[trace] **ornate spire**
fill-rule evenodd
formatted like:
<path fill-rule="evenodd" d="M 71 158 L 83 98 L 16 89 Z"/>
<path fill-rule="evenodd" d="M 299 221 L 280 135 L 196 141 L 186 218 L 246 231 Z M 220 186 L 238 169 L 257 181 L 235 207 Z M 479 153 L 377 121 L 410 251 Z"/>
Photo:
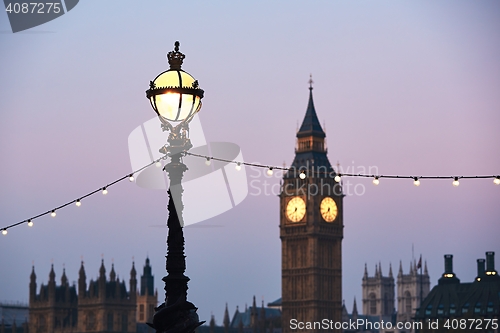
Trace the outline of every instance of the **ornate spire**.
<path fill-rule="evenodd" d="M 36 275 L 34 269 L 34 264 L 32 267 L 32 271 L 30 277 L 30 279 L 31 283 L 36 283 Z"/>
<path fill-rule="evenodd" d="M 79 278 L 78 283 L 79 287 L 78 291 L 79 293 L 79 297 L 83 297 L 82 298 L 85 296 L 86 288 L 86 277 L 83 259 L 81 262 L 81 266 L 79 272 Z"/>
<path fill-rule="evenodd" d="M 369 278 L 368 277 L 367 265 L 365 262 L 364 274 L 363 279 Z"/>
<path fill-rule="evenodd" d="M 104 261 L 102 258 L 101 264 L 100 271 L 99 269 L 100 275 L 99 279 L 106 280 L 105 272 L 106 272 L 104 265 Z"/>
<path fill-rule="evenodd" d="M 379 274 L 382 278 L 383 274 L 382 273 L 381 263 L 379 260 Z"/>
<path fill-rule="evenodd" d="M 223 324 L 226 331 L 229 327 L 230 321 L 229 317 L 228 306 L 226 302 L 225 311 L 224 313 Z"/>
<path fill-rule="evenodd" d="M 110 281 L 115 281 L 116 279 L 116 274 L 114 268 L 114 263 L 112 263 L 112 267 L 110 273 Z"/>
<path fill-rule="evenodd" d="M 66 286 L 68 284 L 68 280 L 66 275 L 65 272 L 65 268 L 63 268 L 63 273 L 61 277 L 61 284 L 62 286 Z"/>
<path fill-rule="evenodd" d="M 300 128 L 297 134 L 297 138 L 309 136 L 314 136 L 322 138 L 326 136 L 321 126 L 316 113 L 313 100 L 312 91 L 313 90 L 312 85 L 312 76 L 309 81 L 310 86 L 309 89 L 310 91 L 308 105 L 304 119 Z"/>
<path fill-rule="evenodd" d="M 55 283 L 55 273 L 53 268 L 53 264 L 51 264 L 51 270 L 49 274 L 49 285 L 52 281 L 52 283 Z"/>
<path fill-rule="evenodd" d="M 399 271 L 398 272 L 398 277 L 403 275 L 402 262 L 400 259 Z"/>
<path fill-rule="evenodd" d="M 354 295 L 353 308 L 352 313 L 353 317 L 354 315 L 358 315 L 357 305 L 356 301 L 356 297 Z"/>
<path fill-rule="evenodd" d="M 428 275 L 427 263 L 425 259 L 424 264 L 424 275 Z"/>
<path fill-rule="evenodd" d="M 389 271 L 389 277 L 391 277 L 392 279 L 393 275 L 392 269 L 392 265 L 390 262 Z"/>

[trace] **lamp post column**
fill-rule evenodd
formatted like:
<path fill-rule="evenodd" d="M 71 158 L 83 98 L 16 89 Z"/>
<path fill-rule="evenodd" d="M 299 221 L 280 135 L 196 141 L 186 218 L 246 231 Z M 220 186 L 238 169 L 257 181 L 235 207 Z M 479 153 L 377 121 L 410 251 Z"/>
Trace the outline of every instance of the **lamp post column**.
<path fill-rule="evenodd" d="M 176 154 L 171 157 L 171 162 L 166 165 L 164 169 L 168 174 L 170 182 L 168 209 L 169 215 L 167 223 L 168 229 L 167 245 L 166 268 L 168 275 L 164 277 L 166 296 L 165 300 L 166 306 L 170 306 L 180 300 L 187 301 L 187 285 L 189 278 L 184 275 L 186 267 L 184 248 L 184 243 L 183 228 L 181 224 L 183 207 L 182 200 L 182 177 L 187 168 L 180 160 L 182 154 Z"/>

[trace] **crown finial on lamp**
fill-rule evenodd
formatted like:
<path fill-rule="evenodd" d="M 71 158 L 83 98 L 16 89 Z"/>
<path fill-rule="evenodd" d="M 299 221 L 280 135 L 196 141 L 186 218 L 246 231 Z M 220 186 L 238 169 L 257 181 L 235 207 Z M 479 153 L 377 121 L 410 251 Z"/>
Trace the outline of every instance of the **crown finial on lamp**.
<path fill-rule="evenodd" d="M 185 55 L 179 51 L 180 42 L 176 41 L 174 44 L 174 51 L 172 51 L 168 52 L 167 57 L 170 67 L 171 70 L 177 70 L 181 69 Z"/>

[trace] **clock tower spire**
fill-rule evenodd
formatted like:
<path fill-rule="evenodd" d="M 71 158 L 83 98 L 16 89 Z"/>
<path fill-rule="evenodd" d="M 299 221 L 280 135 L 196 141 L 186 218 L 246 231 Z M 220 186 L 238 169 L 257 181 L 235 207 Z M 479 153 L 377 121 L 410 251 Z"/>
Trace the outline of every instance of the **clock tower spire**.
<path fill-rule="evenodd" d="M 283 178 L 283 187 L 280 196 L 280 236 L 282 243 L 282 322 L 283 333 L 293 332 L 290 320 L 295 319 L 300 322 L 320 322 L 325 318 L 334 322 L 340 322 L 342 309 L 341 280 L 341 244 L 343 236 L 343 197 L 341 184 L 334 181 L 336 174 L 328 159 L 325 143 L 326 134 L 320 124 L 314 105 L 312 91 L 312 77 L 309 81 L 309 100 L 303 121 L 296 135 L 297 141 L 293 163 Z M 340 332 L 340 330 L 311 327 L 307 332 Z"/>

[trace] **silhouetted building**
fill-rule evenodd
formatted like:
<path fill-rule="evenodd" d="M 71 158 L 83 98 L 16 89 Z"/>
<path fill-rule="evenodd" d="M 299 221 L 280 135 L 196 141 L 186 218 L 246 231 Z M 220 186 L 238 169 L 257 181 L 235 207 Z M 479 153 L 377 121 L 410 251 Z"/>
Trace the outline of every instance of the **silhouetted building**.
<path fill-rule="evenodd" d="M 427 297 L 423 300 L 422 305 L 416 312 L 416 319 L 422 323 L 422 332 L 448 332 L 457 331 L 498 332 L 498 323 L 500 315 L 500 278 L 494 264 L 494 252 L 486 252 L 486 259 L 477 259 L 477 276 L 473 282 L 461 283 L 453 271 L 453 255 L 445 255 L 445 270 L 438 282 L 438 285 L 433 288 Z"/>
<path fill-rule="evenodd" d="M 136 270 L 133 263 L 129 280 L 130 292 L 127 291 L 125 281 L 118 278 L 112 265 L 108 280 L 106 276 L 106 271 L 103 260 L 99 272 L 98 280 L 90 280 L 87 287 L 86 272 L 82 261 L 79 273 L 78 286 L 74 285 L 70 286 L 64 269 L 61 279 L 61 284 L 57 287 L 53 265 L 50 272 L 48 285 L 40 285 L 40 293 L 36 293 L 37 287 L 34 266 L 30 278 L 29 333 L 66 333 L 93 332 L 97 333 L 112 332 L 148 332 L 145 322 L 150 310 L 149 305 L 156 306 L 157 293 L 153 293 L 153 277 L 151 273 L 151 269 L 148 258 L 141 279 L 141 294 L 137 292 Z M 143 314 L 144 321 L 137 320 L 137 311 L 141 309 L 141 305 L 145 306 Z"/>

